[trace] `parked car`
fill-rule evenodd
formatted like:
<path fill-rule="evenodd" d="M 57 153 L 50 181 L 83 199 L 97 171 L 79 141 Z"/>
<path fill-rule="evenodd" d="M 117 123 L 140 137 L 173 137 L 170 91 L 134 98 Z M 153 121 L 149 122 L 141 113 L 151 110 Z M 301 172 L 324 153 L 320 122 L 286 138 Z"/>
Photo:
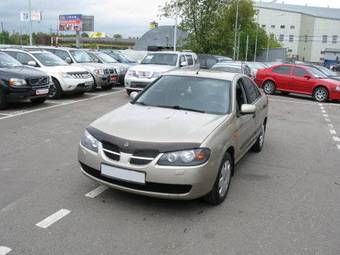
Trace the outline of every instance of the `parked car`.
<path fill-rule="evenodd" d="M 328 77 L 328 78 L 340 81 L 340 77 L 336 72 L 332 71 L 329 69 L 323 66 L 312 64 L 303 64 L 303 65 L 312 67 L 318 70 Z"/>
<path fill-rule="evenodd" d="M 267 66 L 260 62 L 250 62 L 248 61 L 244 63 L 250 68 L 252 77 L 256 77 L 256 74 L 258 70 L 267 68 Z"/>
<path fill-rule="evenodd" d="M 252 77 L 251 69 L 250 68 L 247 64 L 240 62 L 235 62 L 229 61 L 231 62 L 223 62 L 215 64 L 211 69 L 212 70 L 227 72 L 234 73 L 241 73 L 246 75 L 250 77 Z"/>
<path fill-rule="evenodd" d="M 85 68 L 89 72 L 90 72 L 94 80 L 94 84 L 90 90 L 95 90 L 95 88 L 99 87 L 105 90 L 111 89 L 118 81 L 118 74 L 116 70 L 107 66 L 104 64 L 96 63 L 85 50 L 71 48 L 61 47 L 52 47 L 42 46 L 40 48 L 50 52 L 61 58 L 69 64 L 73 66 L 79 66 Z"/>
<path fill-rule="evenodd" d="M 120 51 L 114 50 L 107 49 L 103 50 L 100 50 L 105 53 L 106 53 L 112 57 L 117 61 L 120 63 L 125 64 L 131 66 L 129 67 L 139 64 L 135 61 L 130 59 L 122 53 Z"/>
<path fill-rule="evenodd" d="M 221 56 L 217 56 L 209 54 L 199 54 L 197 55 L 199 60 L 201 70 L 202 69 L 210 69 L 216 64 L 221 62 L 232 61 L 232 59 L 230 58 L 225 57 Z"/>
<path fill-rule="evenodd" d="M 125 191 L 155 197 L 177 199 L 194 199 L 203 197 L 212 204 L 220 204 L 226 198 L 235 166 L 250 149 L 256 152 L 261 152 L 264 142 L 268 112 L 268 101 L 266 95 L 258 89 L 255 83 L 245 75 L 228 73 L 191 70 L 175 70 L 162 75 L 158 80 L 137 95 L 134 91 L 131 97 L 136 96 L 131 102 L 122 107 L 115 110 L 92 123 L 86 130 L 81 140 L 78 156 L 82 171 L 88 177 L 105 185 Z M 136 133 L 136 127 L 144 131 Z"/>
<path fill-rule="evenodd" d="M 281 91 L 285 94 L 292 93 L 304 94 L 313 96 L 316 101 L 321 102 L 325 102 L 330 99 L 333 100 L 340 100 L 340 82 L 335 80 L 330 79 L 324 74 L 318 70 L 310 66 L 306 66 L 287 64 L 280 64 L 267 69 L 262 69 L 257 72 L 256 81 L 259 87 L 263 88 L 264 92 L 268 94 L 273 94 L 277 91 Z"/>
<path fill-rule="evenodd" d="M 331 65 L 331 70 L 335 72 L 340 72 L 340 64 L 336 64 L 332 66 Z"/>
<path fill-rule="evenodd" d="M 44 102 L 48 96 L 51 80 L 49 76 L 42 72 L 29 67 L 24 66 L 14 58 L 3 52 L 0 52 L 0 109 L 5 109 L 10 101 L 25 99 L 29 99 L 33 103 L 40 104 Z"/>
<path fill-rule="evenodd" d="M 126 64 L 121 63 L 116 60 L 108 54 L 104 52 L 98 51 L 88 51 L 89 56 L 90 55 L 94 62 L 105 64 L 108 66 L 115 68 L 116 72 L 117 71 L 119 78 L 118 82 L 120 83 L 118 84 L 124 85 L 125 76 L 130 66 Z"/>
<path fill-rule="evenodd" d="M 189 52 L 153 52 L 147 54 L 145 58 L 142 61 L 140 65 L 134 66 L 130 68 L 126 75 L 125 80 L 125 87 L 128 94 L 129 94 L 133 91 L 141 91 L 148 85 L 154 81 L 158 78 L 164 73 L 168 71 L 173 70 L 177 68 L 188 67 L 197 67 L 199 66 L 197 57 L 195 53 Z"/>
<path fill-rule="evenodd" d="M 21 64 L 33 67 L 40 70 L 44 72 L 52 78 L 52 84 L 51 84 L 49 97 L 56 99 L 60 98 L 63 94 L 72 94 L 83 93 L 90 90 L 94 83 L 94 81 L 90 73 L 85 69 L 81 67 L 77 66 L 71 66 L 61 59 L 55 55 L 47 51 L 36 49 L 32 50 L 14 49 L 7 49 L 3 51 L 10 55 L 20 62 Z"/>

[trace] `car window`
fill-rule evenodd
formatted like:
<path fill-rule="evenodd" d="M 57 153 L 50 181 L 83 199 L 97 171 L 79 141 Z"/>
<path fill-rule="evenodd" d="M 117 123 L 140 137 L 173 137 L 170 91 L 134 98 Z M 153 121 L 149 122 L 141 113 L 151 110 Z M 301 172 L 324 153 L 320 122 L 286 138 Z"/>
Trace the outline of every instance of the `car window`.
<path fill-rule="evenodd" d="M 49 52 L 41 52 L 37 53 L 32 53 L 32 55 L 33 55 L 39 60 L 42 65 L 49 66 L 67 66 L 68 64 L 63 60 L 57 56 Z"/>
<path fill-rule="evenodd" d="M 236 102 L 237 112 L 239 112 L 241 111 L 241 107 L 243 104 L 247 104 L 247 101 L 245 93 L 243 87 L 243 83 L 241 79 L 237 82 L 236 91 Z"/>
<path fill-rule="evenodd" d="M 275 73 L 286 75 L 290 75 L 291 71 L 291 67 L 287 66 L 278 66 L 280 67 L 275 67 L 273 70 L 274 74 Z"/>
<path fill-rule="evenodd" d="M 150 64 L 161 65 L 165 65 L 176 66 L 178 57 L 178 54 L 168 53 L 157 53 L 153 54 L 149 54 L 145 57 L 141 63 L 142 64 Z"/>
<path fill-rule="evenodd" d="M 90 57 L 92 60 L 92 62 L 103 63 L 103 61 L 101 61 L 101 60 L 95 53 L 91 52 L 87 52 L 87 53 Z"/>
<path fill-rule="evenodd" d="M 308 75 L 308 74 L 304 69 L 299 67 L 295 67 L 293 71 L 293 74 L 294 76 L 303 77 L 306 75 Z"/>
<path fill-rule="evenodd" d="M 68 53 L 66 51 L 60 50 L 54 50 L 56 51 L 52 52 L 53 53 L 62 59 L 65 60 L 70 57 Z"/>
<path fill-rule="evenodd" d="M 242 78 L 243 84 L 244 89 L 246 94 L 247 100 L 248 103 L 251 104 L 255 102 L 261 95 L 257 87 L 250 79 L 246 78 Z"/>
<path fill-rule="evenodd" d="M 70 53 L 73 57 L 77 63 L 91 63 L 95 62 L 86 51 L 82 50 L 70 50 Z"/>
<path fill-rule="evenodd" d="M 181 55 L 180 58 L 180 65 L 184 62 L 186 62 L 186 59 L 184 55 Z"/>
<path fill-rule="evenodd" d="M 192 55 L 186 55 L 188 63 L 188 65 L 193 65 L 194 63 Z"/>
<path fill-rule="evenodd" d="M 22 66 L 22 64 L 16 60 L 16 59 L 11 56 L 5 53 L 10 53 L 8 52 L 4 53 L 0 52 L 0 68 L 14 67 L 18 66 Z"/>
<path fill-rule="evenodd" d="M 32 57 L 25 53 L 17 52 L 15 52 L 16 56 L 15 57 L 19 62 L 25 65 L 27 65 L 29 61 L 35 61 Z"/>

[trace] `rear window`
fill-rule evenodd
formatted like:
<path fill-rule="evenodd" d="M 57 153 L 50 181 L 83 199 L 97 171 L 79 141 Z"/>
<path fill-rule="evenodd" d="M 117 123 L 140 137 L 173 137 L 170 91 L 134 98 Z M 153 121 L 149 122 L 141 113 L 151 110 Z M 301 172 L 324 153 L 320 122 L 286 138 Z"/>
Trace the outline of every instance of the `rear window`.
<path fill-rule="evenodd" d="M 275 73 L 281 74 L 288 75 L 291 73 L 291 67 L 287 66 L 278 66 L 280 67 L 275 67 L 273 70 L 274 74 Z"/>

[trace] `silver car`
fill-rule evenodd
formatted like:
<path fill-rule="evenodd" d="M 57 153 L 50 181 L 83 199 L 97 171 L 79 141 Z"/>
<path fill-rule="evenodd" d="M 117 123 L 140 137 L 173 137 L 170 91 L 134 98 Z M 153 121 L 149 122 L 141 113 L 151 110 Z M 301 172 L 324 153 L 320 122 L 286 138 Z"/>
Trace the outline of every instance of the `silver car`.
<path fill-rule="evenodd" d="M 234 171 L 234 166 L 250 149 L 256 152 L 261 152 L 264 142 L 268 112 L 268 99 L 257 87 L 251 79 L 242 74 L 208 71 L 178 70 L 164 74 L 157 80 L 141 93 L 134 92 L 130 95 L 135 98 L 129 103 L 111 112 L 92 123 L 86 130 L 80 143 L 78 156 L 82 172 L 92 179 L 103 184 L 123 191 L 155 197 L 175 199 L 194 199 L 203 197 L 212 204 L 220 204 L 226 198 Z"/>

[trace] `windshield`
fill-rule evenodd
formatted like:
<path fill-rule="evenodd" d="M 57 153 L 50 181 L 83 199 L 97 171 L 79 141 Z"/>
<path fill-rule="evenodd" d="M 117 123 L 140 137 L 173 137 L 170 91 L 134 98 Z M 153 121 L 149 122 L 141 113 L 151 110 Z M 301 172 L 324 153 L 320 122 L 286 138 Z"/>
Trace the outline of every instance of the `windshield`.
<path fill-rule="evenodd" d="M 323 79 L 328 78 L 326 75 L 317 69 L 315 68 L 309 67 L 308 70 L 315 78 L 318 78 Z"/>
<path fill-rule="evenodd" d="M 96 53 L 98 57 L 100 57 L 103 61 L 105 63 L 117 63 L 119 62 L 112 57 L 105 53 L 99 52 L 97 53 Z"/>
<path fill-rule="evenodd" d="M 70 50 L 70 52 L 73 57 L 77 63 L 84 63 L 95 62 L 87 52 L 80 50 Z"/>
<path fill-rule="evenodd" d="M 316 66 L 318 67 L 314 67 L 319 70 L 326 75 L 331 77 L 335 77 L 338 76 L 337 73 L 334 72 L 325 67 L 321 66 Z"/>
<path fill-rule="evenodd" d="M 12 57 L 6 54 L 7 53 L 1 53 L 0 51 L 0 68 L 12 67 L 21 66 L 22 66 L 22 64 Z"/>
<path fill-rule="evenodd" d="M 150 106 L 175 109 L 214 114 L 225 114 L 229 113 L 230 107 L 230 92 L 231 82 L 229 81 L 206 78 L 175 76 L 163 76 L 150 87 L 141 94 L 141 96 L 133 103 Z"/>
<path fill-rule="evenodd" d="M 241 73 L 242 71 L 241 67 L 233 66 L 215 66 L 211 68 L 213 69 L 212 70 L 227 72 L 236 73 Z"/>
<path fill-rule="evenodd" d="M 110 56 L 116 60 L 117 61 L 121 63 L 134 63 L 134 62 L 130 60 L 125 56 L 124 55 L 119 53 L 120 52 L 115 52 L 109 51 L 111 52 L 103 52 L 106 54 Z"/>
<path fill-rule="evenodd" d="M 264 64 L 256 62 L 247 62 L 247 64 L 250 68 L 257 69 L 263 69 L 267 67 L 264 65 Z"/>
<path fill-rule="evenodd" d="M 31 53 L 43 64 L 41 65 L 48 66 L 66 66 L 67 64 L 67 63 L 55 55 L 51 53 L 47 52 L 40 52 L 38 53 Z"/>
<path fill-rule="evenodd" d="M 159 53 L 155 54 L 149 54 L 145 57 L 141 63 L 144 64 L 148 64 L 163 65 L 177 66 L 177 61 L 178 55 L 176 54 L 166 54 Z"/>

